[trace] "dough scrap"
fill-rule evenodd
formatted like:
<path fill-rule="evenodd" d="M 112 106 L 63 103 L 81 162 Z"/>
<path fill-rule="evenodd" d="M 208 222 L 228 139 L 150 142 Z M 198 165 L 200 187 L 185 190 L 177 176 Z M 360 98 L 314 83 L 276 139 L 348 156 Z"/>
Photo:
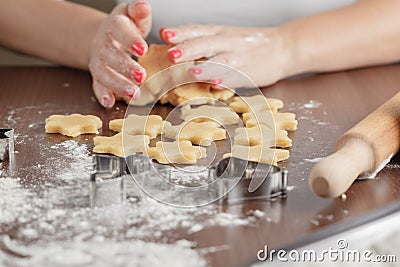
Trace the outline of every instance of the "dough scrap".
<path fill-rule="evenodd" d="M 145 135 L 134 135 L 136 136 L 120 133 L 119 133 L 111 137 L 102 136 L 98 136 L 93 139 L 95 147 L 93 148 L 93 152 L 98 153 L 109 153 L 117 156 L 122 157 L 137 153 L 146 151 L 150 142 L 149 136 Z"/>
<path fill-rule="evenodd" d="M 164 122 L 161 116 L 157 115 L 138 115 L 132 114 L 124 119 L 117 119 L 109 121 L 109 129 L 118 132 L 122 131 L 126 134 L 137 135 L 148 135 L 152 139 L 156 137 L 161 134 Z"/>
<path fill-rule="evenodd" d="M 145 153 L 152 158 L 156 159 L 159 163 L 164 164 L 169 164 L 173 163 L 180 164 L 193 164 L 197 162 L 197 159 L 204 158 L 206 157 L 206 149 L 203 147 L 195 146 L 194 147 L 190 141 L 185 141 L 165 142 L 159 141 L 156 143 L 156 147 L 151 147 L 147 149 Z"/>
<path fill-rule="evenodd" d="M 170 124 L 165 124 L 163 133 L 165 137 L 176 140 L 181 141 L 185 140 L 189 141 L 193 144 L 204 146 L 209 146 L 213 141 L 227 139 L 226 130 L 222 129 L 218 123 L 212 121 L 204 122 L 194 122 L 183 122 L 182 124 L 173 126 Z"/>
<path fill-rule="evenodd" d="M 98 117 L 93 115 L 72 114 L 70 115 L 52 115 L 45 119 L 45 133 L 59 133 L 67 136 L 74 137 L 78 136 L 82 134 L 97 134 L 99 133 L 98 129 L 102 127 L 102 121 Z"/>
<path fill-rule="evenodd" d="M 221 107 L 206 105 L 201 106 L 193 109 L 188 105 L 181 108 L 181 118 L 185 121 L 193 121 L 198 122 L 211 121 L 215 121 L 221 125 L 225 125 L 236 124 L 239 122 L 239 117 L 237 113 L 236 113 L 228 107 Z"/>
<path fill-rule="evenodd" d="M 136 105 L 143 105 L 155 100 L 153 96 L 148 96 L 146 90 L 150 91 L 152 95 L 155 95 L 165 88 L 171 88 L 172 85 L 182 84 L 183 80 L 189 82 L 190 80 L 188 73 L 189 68 L 194 66 L 194 62 L 186 63 L 180 67 L 170 68 L 168 75 L 159 75 L 157 80 L 151 78 L 153 75 L 174 65 L 168 58 L 168 51 L 171 46 L 165 45 L 161 45 L 151 44 L 146 54 L 138 59 L 138 63 L 146 69 L 147 77 L 148 81 L 145 90 L 141 90 L 143 95 L 135 102 L 132 103 Z M 176 106 L 186 102 L 197 105 L 210 103 L 211 104 L 216 100 L 225 101 L 233 97 L 235 91 L 226 89 L 224 90 L 212 90 L 210 84 L 197 82 L 183 85 L 170 90 L 160 97 L 160 101 L 162 104 L 169 103 Z"/>
<path fill-rule="evenodd" d="M 251 161 L 266 163 L 275 165 L 279 162 L 288 159 L 289 155 L 289 150 L 270 148 L 266 146 L 260 145 L 253 146 L 249 146 L 233 145 L 231 148 L 231 153 L 224 154 L 224 158 L 229 156 Z"/>
<path fill-rule="evenodd" d="M 247 127 L 251 127 L 255 126 L 259 124 L 265 125 L 272 129 L 276 128 L 278 130 L 284 130 L 293 131 L 297 130 L 297 126 L 298 122 L 295 118 L 295 113 L 288 113 L 272 112 L 268 110 L 264 110 L 257 113 L 256 117 L 254 112 L 243 113 L 242 117 Z"/>
<path fill-rule="evenodd" d="M 212 89 L 210 85 L 206 83 L 190 83 L 178 87 L 170 91 L 163 95 L 160 99 L 160 103 L 164 104 L 168 102 L 175 106 L 177 106 L 184 103 L 193 105 L 214 104 L 216 100 L 225 101 L 229 100 L 234 94 L 234 92 L 230 90 L 216 90 Z"/>
<path fill-rule="evenodd" d="M 266 126 L 261 124 L 248 128 L 240 127 L 242 128 L 236 128 L 235 130 L 234 145 L 243 145 L 247 146 L 262 145 L 270 147 L 291 147 L 292 141 L 288 136 L 287 131 L 283 130 L 278 130 L 274 132 L 274 130 Z"/>
<path fill-rule="evenodd" d="M 146 72 L 148 78 L 160 71 L 166 69 L 171 66 L 175 64 L 169 60 L 168 57 L 168 51 L 171 46 L 167 45 L 151 44 L 153 45 L 150 45 L 146 54 L 138 58 L 138 62 L 141 66 L 145 68 Z"/>
<path fill-rule="evenodd" d="M 275 112 L 279 109 L 283 108 L 283 102 L 279 99 L 271 98 L 267 98 L 261 95 L 254 95 L 256 96 L 246 97 L 234 97 L 232 102 L 229 105 L 235 112 L 240 113 L 244 113 L 253 111 L 254 112 L 258 112 L 264 110 L 270 110 Z"/>

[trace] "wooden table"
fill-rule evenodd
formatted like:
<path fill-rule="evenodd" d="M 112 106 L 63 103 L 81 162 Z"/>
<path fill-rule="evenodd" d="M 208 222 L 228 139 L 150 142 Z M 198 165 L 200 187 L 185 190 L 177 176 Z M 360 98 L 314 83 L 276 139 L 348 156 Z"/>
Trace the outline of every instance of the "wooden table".
<path fill-rule="evenodd" d="M 400 209 L 400 169 L 396 167 L 397 158 L 393 158 L 391 168 L 386 168 L 378 174 L 377 179 L 357 182 L 347 191 L 347 199 L 322 199 L 315 196 L 308 187 L 307 177 L 312 167 L 319 158 L 328 155 L 331 151 L 336 139 L 348 129 L 396 93 L 400 87 L 400 65 L 394 65 L 328 74 L 310 76 L 282 81 L 270 87 L 262 89 L 265 95 L 282 99 L 286 105 L 284 110 L 296 113 L 299 120 L 299 129 L 291 135 L 293 142 L 289 160 L 281 164 L 289 169 L 289 185 L 293 187 L 286 199 L 273 202 L 255 201 L 237 206 L 222 206 L 221 210 L 247 216 L 251 210 L 260 210 L 266 214 L 251 227 L 244 225 L 234 225 L 209 227 L 191 234 L 177 230 L 176 236 L 196 241 L 199 248 L 228 244 L 230 248 L 204 255 L 211 266 L 240 266 L 256 261 L 256 252 L 267 244 L 270 248 L 291 247 L 299 245 L 331 235 Z M 12 110 L 28 106 L 39 106 L 45 113 L 30 112 L 29 108 L 23 109 L 13 123 L 17 134 L 22 136 L 32 134 L 31 122 L 43 122 L 41 126 L 33 131 L 37 136 L 45 137 L 43 128 L 45 115 L 52 112 L 93 114 L 99 116 L 103 121 L 103 135 L 110 135 L 107 126 L 110 119 L 123 117 L 125 107 L 124 103 L 118 103 L 114 108 L 105 110 L 94 100 L 91 88 L 91 79 L 88 73 L 65 68 L 3 67 L 0 71 L 0 120 L 2 128 L 9 126 L 10 122 L 7 118 Z M 53 136 L 49 138 L 43 138 L 21 146 L 16 143 L 17 157 L 15 168 L 20 178 L 31 186 L 51 177 L 35 177 L 35 172 L 27 169 L 31 166 L 33 157 L 45 157 L 50 155 L 42 155 L 37 142 L 47 145 L 55 144 L 69 139 L 61 136 Z M 91 144 L 92 137 L 76 137 L 77 142 Z M 158 107 L 156 111 L 165 116 L 171 107 Z M 11 232 L 0 231 L 12 236 L 12 231 L 18 230 L 17 225 Z M 3 164 L 3 168 L 7 168 L 7 164 Z"/>

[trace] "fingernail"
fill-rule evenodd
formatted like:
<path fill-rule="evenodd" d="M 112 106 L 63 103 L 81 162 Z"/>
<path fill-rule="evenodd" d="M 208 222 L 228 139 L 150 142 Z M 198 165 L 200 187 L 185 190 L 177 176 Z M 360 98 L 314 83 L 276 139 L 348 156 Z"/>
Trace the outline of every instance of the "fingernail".
<path fill-rule="evenodd" d="M 170 50 L 168 53 L 168 56 L 170 60 L 174 62 L 174 61 L 182 56 L 182 50 L 178 49 L 172 49 L 174 50 Z"/>
<path fill-rule="evenodd" d="M 189 73 L 193 75 L 198 75 L 202 73 L 202 69 L 197 67 L 193 67 L 189 69 Z"/>
<path fill-rule="evenodd" d="M 138 56 L 142 56 L 143 55 L 145 50 L 145 46 L 141 43 L 139 42 L 134 43 L 131 47 L 131 48 Z"/>
<path fill-rule="evenodd" d="M 215 85 L 218 85 L 222 83 L 222 79 L 211 79 L 210 82 Z"/>
<path fill-rule="evenodd" d="M 137 94 L 138 91 L 140 91 L 132 87 L 129 86 L 125 88 L 125 94 L 131 98 L 135 98 L 135 97 Z"/>
<path fill-rule="evenodd" d="M 161 27 L 159 30 L 159 35 L 162 36 L 163 31 L 167 29 L 167 27 Z"/>
<path fill-rule="evenodd" d="M 162 38 L 166 41 L 167 41 L 171 38 L 175 37 L 176 33 L 173 30 L 169 29 L 164 29 L 166 28 L 162 29 L 161 34 Z"/>
<path fill-rule="evenodd" d="M 142 71 L 138 70 L 134 70 L 130 72 L 130 77 L 136 81 L 137 83 L 141 83 L 143 82 L 144 74 L 143 75 Z"/>
<path fill-rule="evenodd" d="M 143 7 L 148 4 L 144 1 L 138 1 L 137 3 L 136 1 L 134 8 L 135 6 L 135 14 L 137 18 L 145 18 L 148 14 L 148 12 L 144 10 L 142 10 L 144 9 L 139 7 L 141 6 Z"/>
<path fill-rule="evenodd" d="M 110 101 L 110 97 L 107 95 L 103 95 L 102 99 L 102 103 L 104 107 L 108 107 Z"/>
<path fill-rule="evenodd" d="M 147 3 L 146 1 L 139 1 L 135 3 L 135 6 L 144 5 L 148 4 Z"/>

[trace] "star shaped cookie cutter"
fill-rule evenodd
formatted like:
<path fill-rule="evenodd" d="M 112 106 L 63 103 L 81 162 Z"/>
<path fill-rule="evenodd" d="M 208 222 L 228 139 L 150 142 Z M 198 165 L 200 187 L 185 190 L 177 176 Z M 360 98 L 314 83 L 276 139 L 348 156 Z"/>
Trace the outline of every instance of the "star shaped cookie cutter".
<path fill-rule="evenodd" d="M 0 162 L 9 161 L 13 160 L 12 159 L 12 155 L 14 152 L 14 129 L 8 128 L 0 128 Z"/>
<path fill-rule="evenodd" d="M 162 202 L 176 206 L 190 207 L 208 204 L 216 201 L 221 204 L 235 204 L 250 200 L 273 200 L 279 198 L 287 198 L 287 179 L 288 171 L 284 168 L 264 163 L 254 162 L 232 157 L 224 158 L 211 167 L 204 169 L 203 173 L 206 183 L 200 186 L 183 186 L 173 181 L 172 174 L 180 171 L 179 169 L 171 166 L 154 163 L 151 158 L 140 154 L 135 154 L 125 157 L 120 157 L 96 153 L 93 157 L 93 167 L 91 175 L 91 200 L 92 206 L 100 206 L 121 203 L 126 197 L 140 199 L 144 193 Z"/>

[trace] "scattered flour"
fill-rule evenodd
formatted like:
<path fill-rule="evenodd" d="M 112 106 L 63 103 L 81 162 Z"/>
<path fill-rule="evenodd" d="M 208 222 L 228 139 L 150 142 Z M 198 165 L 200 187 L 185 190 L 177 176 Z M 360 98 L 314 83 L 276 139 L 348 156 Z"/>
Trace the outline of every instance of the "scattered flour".
<path fill-rule="evenodd" d="M 288 185 L 287 188 L 288 193 L 289 191 L 293 191 L 296 187 L 292 185 Z"/>
<path fill-rule="evenodd" d="M 261 218 L 265 216 L 265 212 L 259 210 L 255 210 L 254 209 L 253 214 L 255 217 Z"/>
<path fill-rule="evenodd" d="M 304 161 L 313 163 L 317 163 L 321 161 L 321 160 L 325 158 L 323 157 L 319 157 L 315 158 L 309 159 L 304 159 Z"/>
<path fill-rule="evenodd" d="M 186 236 L 200 231 L 209 226 L 222 225 L 253 225 L 258 218 L 255 214 L 242 218 L 235 214 L 221 213 L 215 204 L 196 208 L 177 208 L 163 204 L 146 196 L 139 202 L 127 200 L 123 205 L 89 208 L 89 188 L 88 184 L 92 161 L 88 147 L 73 140 L 69 140 L 49 147 L 44 146 L 40 148 L 44 155 L 54 155 L 42 161 L 33 159 L 32 175 L 39 179 L 33 183 L 28 177 L 18 177 L 18 173 L 12 175 L 5 171 L 0 178 L 0 238 L 9 238 L 9 242 L 0 242 L 0 266 L 6 265 L 17 266 L 80 266 L 85 264 L 100 266 L 168 266 L 206 266 L 205 261 L 202 257 L 207 250 L 203 247 L 200 252 L 195 248 L 179 245 L 175 243 L 180 236 L 171 232 L 184 232 Z M 181 182 L 189 182 L 191 178 L 200 173 L 193 168 L 193 173 L 189 172 L 188 177 L 174 177 Z M 27 258 L 17 257 L 1 249 L 4 245 L 16 255 L 31 255 Z M 20 137 L 22 142 L 29 137 Z M 45 179 L 39 177 L 51 177 Z"/>
<path fill-rule="evenodd" d="M 174 267 L 185 266 L 190 266 L 195 267 L 206 266 L 206 262 L 198 253 L 186 246 L 186 244 L 177 242 L 174 244 L 159 244 L 137 240 L 128 242 L 126 241 L 118 242 L 110 240 L 106 242 L 96 241 L 90 241 L 86 242 L 80 241 L 73 241 L 61 242 L 57 241 L 51 242 L 39 242 L 36 244 L 24 247 L 20 245 L 20 249 L 29 252 L 30 257 L 26 258 L 18 258 L 14 259 L 15 266 L 27 267 L 32 266 L 51 267 L 56 266 L 96 266 L 100 267 L 117 266 L 169 266 Z M 8 257 L 0 251 L 0 262 Z"/>
<path fill-rule="evenodd" d="M 200 186 L 205 185 L 209 183 L 208 178 L 208 169 L 204 167 L 198 166 L 189 166 L 179 169 L 173 169 L 171 172 L 171 182 L 182 185 L 189 186 Z"/>
<path fill-rule="evenodd" d="M 308 109 L 312 109 L 317 108 L 321 106 L 321 103 L 317 101 L 313 100 L 309 100 L 309 102 L 304 104 L 303 107 Z"/>
<path fill-rule="evenodd" d="M 400 168 L 400 164 L 390 163 L 388 163 L 385 167 L 385 168 L 392 169 L 396 169 Z"/>
<path fill-rule="evenodd" d="M 204 229 L 204 226 L 200 224 L 196 224 L 192 225 L 188 230 L 188 233 L 191 234 L 197 232 L 198 232 Z"/>

